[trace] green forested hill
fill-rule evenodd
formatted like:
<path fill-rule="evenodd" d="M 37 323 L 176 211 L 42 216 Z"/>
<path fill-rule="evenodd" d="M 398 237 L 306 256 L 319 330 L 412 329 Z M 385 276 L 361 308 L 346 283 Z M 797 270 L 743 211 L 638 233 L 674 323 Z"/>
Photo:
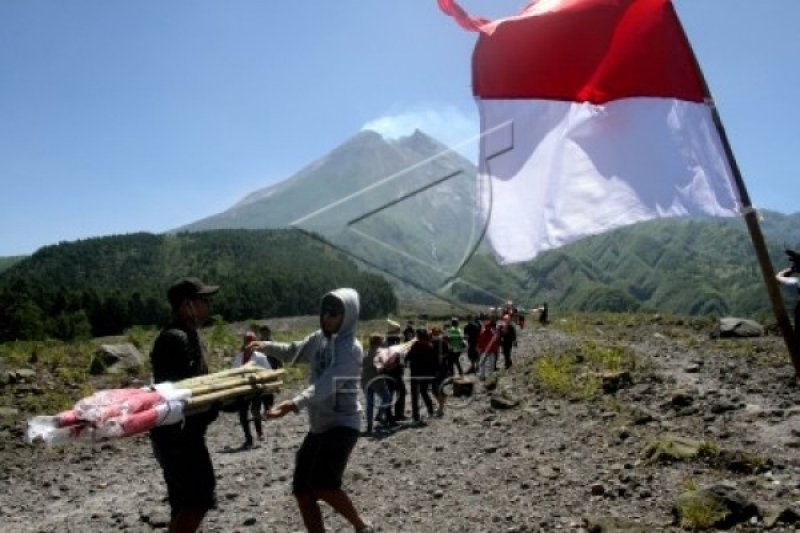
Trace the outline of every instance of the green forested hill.
<path fill-rule="evenodd" d="M 144 233 L 96 238 L 45 247 L 9 268 L 0 275 L 0 340 L 45 338 L 49 336 L 68 339 L 79 336 L 115 334 L 132 325 L 160 324 L 169 316 L 165 293 L 171 281 L 182 276 L 196 276 L 223 288 L 215 299 L 213 311 L 232 321 L 283 315 L 315 314 L 321 294 L 338 287 L 351 286 L 358 290 L 362 299 L 362 317 L 369 318 L 395 311 L 397 303 L 395 295 L 382 277 L 360 272 L 348 258 L 295 230 L 219 230 L 189 234 L 157 235 Z"/>
<path fill-rule="evenodd" d="M 695 220 L 671 219 L 640 224 L 586 240 L 543 254 L 535 260 L 520 266 L 524 293 L 533 297 L 536 302 L 547 301 L 564 309 L 587 310 L 649 310 L 687 314 L 734 314 L 755 317 L 767 316 L 771 310 L 761 272 L 757 263 L 750 238 L 742 220 L 710 219 Z M 790 235 L 789 227 L 781 215 L 770 217 L 764 228 L 775 269 L 785 267 L 786 259 L 781 245 L 772 235 Z M 796 247 L 790 240 L 786 245 Z"/>
<path fill-rule="evenodd" d="M 24 259 L 27 256 L 8 256 L 6 257 L 0 257 L 0 273 L 6 270 L 18 262 Z"/>

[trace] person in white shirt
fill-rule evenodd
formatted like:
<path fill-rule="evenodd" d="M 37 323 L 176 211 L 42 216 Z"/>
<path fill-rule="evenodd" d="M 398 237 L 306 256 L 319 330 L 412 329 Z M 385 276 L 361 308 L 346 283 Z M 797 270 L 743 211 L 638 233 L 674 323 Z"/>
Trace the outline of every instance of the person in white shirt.
<path fill-rule="evenodd" d="M 262 417 L 262 406 L 264 412 L 268 411 L 272 406 L 274 395 L 254 397 L 249 400 L 243 400 L 239 408 L 239 420 L 245 435 L 245 440 L 240 449 L 248 449 L 253 447 L 253 438 L 250 429 L 249 421 L 253 420 L 258 440 L 263 440 Z M 253 348 L 247 348 L 252 342 L 257 340 L 256 334 L 251 331 L 247 331 L 244 336 L 243 350 L 235 356 L 233 363 L 234 368 L 242 366 L 251 362 L 263 368 L 271 369 L 267 356 Z"/>
<path fill-rule="evenodd" d="M 781 284 L 794 287 L 798 290 L 797 299 L 794 312 L 794 335 L 796 343 L 800 343 L 800 279 L 792 275 L 797 273 L 793 266 L 792 266 L 777 273 L 776 278 Z"/>

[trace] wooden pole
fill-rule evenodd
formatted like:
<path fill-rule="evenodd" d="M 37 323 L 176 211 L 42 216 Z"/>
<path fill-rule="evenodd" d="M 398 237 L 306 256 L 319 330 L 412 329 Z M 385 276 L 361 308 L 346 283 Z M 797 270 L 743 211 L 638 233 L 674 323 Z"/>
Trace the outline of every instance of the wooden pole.
<path fill-rule="evenodd" d="M 776 320 L 783 337 L 795 371 L 795 379 L 800 381 L 800 349 L 797 344 L 791 324 L 789 320 L 764 238 L 759 225 L 756 211 L 752 206 L 750 198 L 718 111 L 705 78 L 682 25 L 678 24 L 695 65 L 695 69 L 703 85 L 706 104 L 710 110 L 737 188 L 743 208 L 743 214 L 763 276 Z M 674 6 L 670 5 L 675 18 L 679 22 L 678 14 L 674 10 Z"/>
<path fill-rule="evenodd" d="M 748 193 L 713 99 L 709 95 L 707 103 L 712 112 L 713 119 L 724 149 L 740 194 L 740 198 L 744 208 L 744 217 L 761 270 L 776 320 L 783 337 L 795 371 L 795 378 L 800 380 L 800 349 L 797 344 L 792 325 L 788 317 L 778 282 L 758 220 L 757 212 L 752 207 Z"/>

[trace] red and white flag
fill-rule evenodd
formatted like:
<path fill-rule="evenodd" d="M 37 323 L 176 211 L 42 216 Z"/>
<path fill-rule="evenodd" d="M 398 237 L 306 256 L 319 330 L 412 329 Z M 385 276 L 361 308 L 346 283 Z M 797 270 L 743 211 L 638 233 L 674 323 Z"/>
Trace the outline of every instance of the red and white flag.
<path fill-rule="evenodd" d="M 465 13 L 453 0 L 438 0 L 441 8 L 456 19 L 462 27 L 481 32 L 473 54 L 473 88 L 480 113 L 482 138 L 480 147 L 481 211 L 487 222 L 487 235 L 501 263 L 529 260 L 542 251 L 623 226 L 656 218 L 691 215 L 736 216 L 743 205 L 713 119 L 704 80 L 670 0 L 534 0 L 519 15 L 491 22 Z"/>

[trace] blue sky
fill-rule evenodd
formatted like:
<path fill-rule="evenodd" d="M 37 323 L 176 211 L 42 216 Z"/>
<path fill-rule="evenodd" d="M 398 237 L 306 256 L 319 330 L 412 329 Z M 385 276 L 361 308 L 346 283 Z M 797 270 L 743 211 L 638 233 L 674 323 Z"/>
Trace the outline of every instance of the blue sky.
<path fill-rule="evenodd" d="M 279 2 L 260 0 L 2 0 L 0 10 L 0 256 L 28 254 L 47 244 L 107 234 L 168 230 L 228 208 L 247 193 L 287 177 L 367 126 L 392 135 L 410 133 L 415 126 L 451 144 L 477 134 L 477 114 L 470 90 L 470 55 L 475 39 L 438 10 L 436 0 Z M 795 154 L 800 153 L 800 111 L 794 102 L 800 81 L 799 1 L 793 0 L 674 0 L 718 105 L 754 205 L 789 213 L 800 210 Z M 517 12 L 526 0 L 462 0 L 468 10 L 492 18 Z"/>

